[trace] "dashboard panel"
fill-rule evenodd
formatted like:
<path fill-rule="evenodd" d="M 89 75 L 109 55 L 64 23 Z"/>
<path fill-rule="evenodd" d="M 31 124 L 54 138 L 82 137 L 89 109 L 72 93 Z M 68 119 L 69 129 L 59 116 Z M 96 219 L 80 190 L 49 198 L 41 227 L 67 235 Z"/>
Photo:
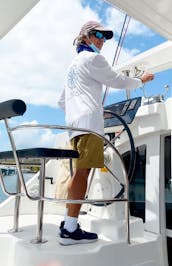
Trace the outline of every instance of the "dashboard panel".
<path fill-rule="evenodd" d="M 132 122 L 133 120 L 139 107 L 141 106 L 141 97 L 137 97 L 137 98 L 128 99 L 124 101 L 120 102 L 104 107 L 104 111 L 108 110 L 115 113 L 123 118 L 127 124 L 133 123 Z M 114 118 L 112 114 L 104 113 L 104 125 L 105 129 L 107 127 L 117 126 L 121 125 L 121 123 L 115 116 Z"/>

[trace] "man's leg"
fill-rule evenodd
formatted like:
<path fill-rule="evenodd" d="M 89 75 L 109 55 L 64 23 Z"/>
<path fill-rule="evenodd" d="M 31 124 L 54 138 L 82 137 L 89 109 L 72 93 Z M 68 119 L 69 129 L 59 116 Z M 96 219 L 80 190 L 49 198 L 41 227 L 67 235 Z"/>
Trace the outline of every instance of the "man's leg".
<path fill-rule="evenodd" d="M 90 170 L 91 169 L 77 169 L 69 182 L 68 187 L 68 199 L 77 200 L 84 199 L 87 187 L 87 181 Z M 67 231 L 72 232 L 76 230 L 78 226 L 78 218 L 81 206 L 81 204 L 72 204 L 68 203 L 66 207 L 66 214 L 64 222 L 65 222 L 64 227 Z"/>
<path fill-rule="evenodd" d="M 84 199 L 87 187 L 87 182 L 91 167 L 101 167 L 104 165 L 103 160 L 103 141 L 99 138 L 95 136 L 90 134 L 85 134 L 87 135 L 78 136 L 73 139 L 72 142 L 73 149 L 78 151 L 80 156 L 75 162 L 75 171 L 73 176 L 69 182 L 68 187 L 68 199 L 75 200 Z M 60 226 L 61 233 L 60 234 L 60 244 L 65 245 L 69 245 L 79 243 L 88 243 L 96 241 L 98 237 L 96 233 L 88 232 L 80 229 L 78 222 L 78 218 L 81 206 L 81 204 L 72 204 L 68 203 L 67 206 L 67 212 L 64 220 Z"/>
<path fill-rule="evenodd" d="M 97 241 L 98 237 L 96 233 L 87 232 L 83 230 L 81 230 L 79 225 L 78 224 L 78 218 L 80 210 L 82 204 L 70 204 L 70 203 L 66 205 L 68 210 L 66 218 L 65 219 L 63 226 L 61 226 L 60 240 L 60 244 L 65 245 L 69 245 L 81 243 L 88 243 L 92 242 Z M 78 169 L 74 174 L 69 183 L 68 188 L 68 199 L 84 199 L 87 187 L 87 182 L 88 176 L 90 172 L 90 169 Z"/>
<path fill-rule="evenodd" d="M 90 169 L 77 169 L 69 182 L 68 187 L 68 199 L 74 199 L 78 200 L 81 199 L 81 200 L 85 198 L 85 195 L 87 187 L 87 182 L 90 171 Z M 73 217 L 78 217 L 80 212 L 81 204 L 67 204 L 68 212 L 68 216 Z"/>

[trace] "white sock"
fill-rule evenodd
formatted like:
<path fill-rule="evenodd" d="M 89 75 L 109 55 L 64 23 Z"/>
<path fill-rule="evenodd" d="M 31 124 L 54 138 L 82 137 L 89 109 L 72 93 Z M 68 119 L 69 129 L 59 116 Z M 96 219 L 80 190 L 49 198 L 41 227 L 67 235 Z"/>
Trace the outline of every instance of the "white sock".
<path fill-rule="evenodd" d="M 77 228 L 77 224 L 78 218 L 77 217 L 73 217 L 67 216 L 65 217 L 65 221 L 64 228 L 69 232 L 74 232 Z"/>
<path fill-rule="evenodd" d="M 66 221 L 66 217 L 68 216 L 68 208 L 65 209 L 64 222 Z"/>

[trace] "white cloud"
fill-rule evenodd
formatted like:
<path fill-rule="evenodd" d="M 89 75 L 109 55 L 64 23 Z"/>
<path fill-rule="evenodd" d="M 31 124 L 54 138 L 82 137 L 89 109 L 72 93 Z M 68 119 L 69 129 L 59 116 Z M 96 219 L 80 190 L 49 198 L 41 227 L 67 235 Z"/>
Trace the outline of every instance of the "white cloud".
<path fill-rule="evenodd" d="M 115 40 L 111 40 L 106 43 L 105 44 L 102 50 L 102 52 L 105 56 L 111 65 L 112 65 L 112 64 L 114 57 L 117 45 L 117 42 Z M 132 49 L 130 50 L 126 48 L 122 48 L 120 52 L 120 55 L 118 59 L 117 64 L 121 63 L 128 60 L 132 57 L 138 53 L 139 53 L 139 50 L 135 49 Z M 115 65 L 114 66 L 115 68 Z"/>
<path fill-rule="evenodd" d="M 17 148 L 19 149 L 23 148 L 42 147 L 54 147 L 54 145 L 57 133 L 56 135 L 55 131 L 54 133 L 49 129 L 45 129 L 33 128 L 27 129 L 28 128 L 24 129 L 18 130 L 14 132 L 14 137 L 16 145 Z M 24 125 L 33 125 L 38 124 L 38 122 L 34 120 L 33 121 L 27 122 L 28 121 L 21 123 Z"/>
<path fill-rule="evenodd" d="M 87 6 L 83 8 L 79 0 L 65 0 L 61 1 L 51 0 L 51 6 L 49 0 L 41 0 L 33 9 L 30 13 L 26 15 L 23 19 L 0 43 L 0 101 L 15 98 L 20 98 L 26 101 L 26 103 L 32 103 L 36 105 L 48 105 L 56 108 L 57 97 L 59 90 L 62 89 L 65 72 L 75 54 L 75 49 L 72 45 L 73 40 L 79 31 L 82 24 L 91 19 L 96 20 L 100 20 L 97 14 Z M 115 31 L 122 26 L 122 15 L 113 9 L 108 9 L 107 15 L 108 17 L 108 26 L 114 28 Z M 115 51 L 116 43 L 114 39 L 106 44 L 103 53 L 107 58 L 110 63 L 112 63 L 113 57 Z M 131 51 L 124 49 L 121 54 L 121 61 L 127 60 L 139 51 L 131 50 Z M 133 21 L 132 32 L 136 33 L 140 27 Z"/>
<path fill-rule="evenodd" d="M 66 70 L 72 59 L 75 54 L 75 49 L 72 45 L 72 42 L 79 30 L 81 25 L 90 18 L 97 20 L 98 16 L 88 7 L 84 9 L 81 5 L 79 0 L 72 1 L 68 0 L 63 0 L 63 4 L 61 1 L 51 0 L 51 6 L 48 0 L 41 0 L 35 8 L 0 42 L 0 94 L 1 100 L 3 100 L 15 97 L 24 99 L 27 103 L 44 104 L 52 106 L 56 106 L 56 100 L 58 92 L 63 85 L 63 81 Z"/>
<path fill-rule="evenodd" d="M 113 30 L 116 34 L 120 35 L 120 34 L 123 24 L 125 16 L 126 15 L 119 10 L 114 8 L 108 8 L 106 12 L 107 24 L 107 26 Z M 136 35 L 149 36 L 153 35 L 152 31 L 145 26 L 139 22 L 131 18 L 129 24 L 128 30 L 127 31 L 127 35 Z"/>

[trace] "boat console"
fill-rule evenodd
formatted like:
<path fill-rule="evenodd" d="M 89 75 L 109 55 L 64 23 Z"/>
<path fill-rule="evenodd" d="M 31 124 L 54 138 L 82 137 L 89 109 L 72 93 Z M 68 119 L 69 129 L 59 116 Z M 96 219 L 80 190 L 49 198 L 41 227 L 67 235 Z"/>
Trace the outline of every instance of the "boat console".
<path fill-rule="evenodd" d="M 123 118 L 126 123 L 128 124 L 132 123 L 133 120 L 136 114 L 138 109 L 141 105 L 141 97 L 137 97 L 137 98 L 128 99 L 124 101 L 109 105 L 104 108 L 105 111 L 108 111 L 106 110 L 113 112 Z M 105 128 L 114 126 L 118 126 L 122 124 L 120 120 L 112 115 L 113 114 L 105 113 L 104 118 L 104 126 Z"/>

